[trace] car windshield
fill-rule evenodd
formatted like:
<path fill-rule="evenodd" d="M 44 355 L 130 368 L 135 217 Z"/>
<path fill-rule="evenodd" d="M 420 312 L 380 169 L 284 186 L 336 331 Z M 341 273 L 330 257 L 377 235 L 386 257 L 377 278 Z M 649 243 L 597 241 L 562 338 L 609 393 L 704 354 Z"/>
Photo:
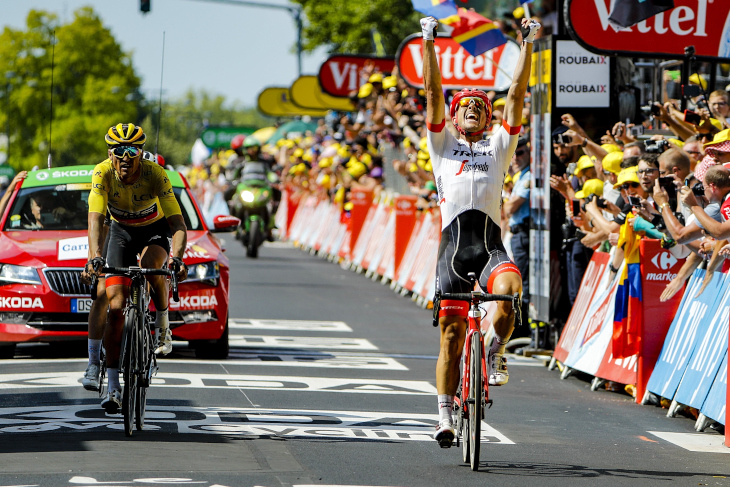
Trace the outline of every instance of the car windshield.
<path fill-rule="evenodd" d="M 43 187 L 21 189 L 11 208 L 5 223 L 4 230 L 27 230 L 31 231 L 46 230 L 88 230 L 88 200 L 91 183 L 80 183 Z M 181 209 L 188 230 L 203 230 L 203 224 L 186 189 L 177 187 L 173 189 Z"/>

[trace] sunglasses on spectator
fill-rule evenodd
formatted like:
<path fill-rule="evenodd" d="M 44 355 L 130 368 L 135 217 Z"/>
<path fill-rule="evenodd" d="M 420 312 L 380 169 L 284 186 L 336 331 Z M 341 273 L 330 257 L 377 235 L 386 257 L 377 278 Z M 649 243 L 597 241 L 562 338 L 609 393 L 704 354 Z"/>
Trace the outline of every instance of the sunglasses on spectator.
<path fill-rule="evenodd" d="M 697 151 L 684 151 L 688 154 L 693 155 L 701 155 L 701 152 Z"/>
<path fill-rule="evenodd" d="M 112 149 L 111 151 L 114 156 L 121 159 L 127 155 L 131 158 L 137 157 L 142 151 L 139 148 L 131 146 L 119 146 Z"/>
<path fill-rule="evenodd" d="M 471 102 L 475 103 L 476 107 L 480 108 L 484 108 L 485 104 L 484 100 L 478 97 L 465 97 L 459 100 L 459 104 L 461 107 L 465 107 L 469 106 Z"/>
<path fill-rule="evenodd" d="M 525 150 L 516 150 L 515 153 L 516 156 L 520 156 L 524 155 L 527 151 Z"/>
<path fill-rule="evenodd" d="M 650 174 L 654 172 L 659 170 L 655 168 L 645 168 L 647 169 L 642 169 L 637 171 L 637 175 Z"/>
<path fill-rule="evenodd" d="M 628 190 L 629 188 L 633 188 L 635 189 L 639 187 L 640 185 L 640 184 L 635 182 L 631 182 L 629 183 L 625 183 L 620 187 L 624 190 Z"/>

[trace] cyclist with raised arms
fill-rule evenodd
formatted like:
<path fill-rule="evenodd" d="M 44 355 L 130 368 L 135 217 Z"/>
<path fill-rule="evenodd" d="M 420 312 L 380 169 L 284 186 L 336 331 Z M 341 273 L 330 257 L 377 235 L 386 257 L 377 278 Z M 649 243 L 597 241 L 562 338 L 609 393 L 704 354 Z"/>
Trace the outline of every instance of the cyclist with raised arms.
<path fill-rule="evenodd" d="M 140 126 L 121 123 L 108 129 L 105 139 L 108 146 L 108 159 L 94 167 L 89 198 L 89 251 L 93 258 L 86 264 L 85 275 L 94 276 L 105 262 L 109 267 L 126 267 L 139 265 L 137 256 L 141 256 L 139 266 L 143 268 L 177 267 L 180 282 L 187 277 L 187 270 L 182 260 L 187 240 L 187 232 L 180 208 L 165 170 L 154 161 L 145 159 L 143 149 L 147 137 Z M 108 393 L 101 405 L 109 413 L 116 413 L 121 406 L 121 387 L 119 381 L 119 362 L 125 303 L 129 292 L 129 277 L 106 276 L 106 292 L 110 306 L 108 324 L 105 330 L 105 342 L 108 376 Z M 172 347 L 168 316 L 168 286 L 165 276 L 148 276 L 156 311 L 155 328 L 160 343 L 156 353 L 168 354 Z M 104 221 L 108 210 L 111 218 L 106 256 L 102 256 Z"/>
<path fill-rule="evenodd" d="M 523 40 L 520 55 L 506 101 L 503 124 L 490 139 L 483 140 L 483 133 L 490 124 L 492 113 L 491 103 L 484 91 L 465 89 L 457 93 L 451 102 L 449 116 L 460 135 L 458 139 L 445 129 L 445 102 L 434 43 L 438 22 L 434 17 L 422 18 L 424 79 L 427 104 L 427 140 L 437 186 L 442 222 L 442 229 L 436 276 L 436 291 L 442 293 L 467 293 L 471 291 L 468 272 L 476 272 L 481 287 L 489 293 L 511 295 L 522 292 L 522 280 L 518 268 L 509 258 L 501 241 L 500 212 L 502 186 L 517 144 L 521 125 L 523 106 L 531 68 L 532 41 L 541 25 L 533 20 L 522 19 L 521 30 Z M 439 314 L 440 348 L 436 371 L 439 414 L 439 425 L 434 437 L 442 448 L 450 447 L 454 438 L 452 415 L 453 399 L 459 384 L 459 366 L 465 338 L 469 305 L 465 302 L 442 300 Z M 509 378 L 504 353 L 505 347 L 514 329 L 515 314 L 510 302 L 499 302 L 494 321 L 495 338 L 488 353 L 488 379 L 491 386 L 505 385 Z"/>

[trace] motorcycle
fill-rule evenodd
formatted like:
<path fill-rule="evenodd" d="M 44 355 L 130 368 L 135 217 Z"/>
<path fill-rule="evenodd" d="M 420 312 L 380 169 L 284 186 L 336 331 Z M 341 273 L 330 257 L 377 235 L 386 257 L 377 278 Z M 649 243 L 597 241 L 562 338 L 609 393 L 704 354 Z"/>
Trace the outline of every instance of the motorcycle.
<path fill-rule="evenodd" d="M 246 250 L 247 257 L 256 258 L 258 254 L 258 249 L 267 237 L 271 220 L 272 199 L 273 193 L 267 177 L 268 172 L 265 164 L 257 162 L 248 162 L 244 168 L 234 198 L 235 203 L 233 214 L 241 219 L 242 223 L 237 233 L 236 237 L 240 239 Z"/>

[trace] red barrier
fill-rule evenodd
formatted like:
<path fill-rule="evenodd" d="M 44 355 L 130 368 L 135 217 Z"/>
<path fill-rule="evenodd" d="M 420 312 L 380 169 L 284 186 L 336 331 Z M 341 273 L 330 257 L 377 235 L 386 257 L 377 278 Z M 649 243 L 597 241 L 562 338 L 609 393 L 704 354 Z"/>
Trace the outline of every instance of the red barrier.
<path fill-rule="evenodd" d="M 402 261 L 410 240 L 413 234 L 417 216 L 416 214 L 417 208 L 416 209 L 417 196 L 399 196 L 395 198 L 395 250 L 394 248 L 395 269 L 398 269 Z"/>
<path fill-rule="evenodd" d="M 661 351 L 667 332 L 682 298 L 683 293 L 677 293 L 668 302 L 660 303 L 660 297 L 666 286 L 676 275 L 684 263 L 684 259 L 677 259 L 667 250 L 662 249 L 659 240 L 651 239 L 642 239 L 640 243 L 641 260 L 643 319 L 640 333 L 641 339 L 637 375 L 636 402 L 641 403 L 650 377 Z"/>

